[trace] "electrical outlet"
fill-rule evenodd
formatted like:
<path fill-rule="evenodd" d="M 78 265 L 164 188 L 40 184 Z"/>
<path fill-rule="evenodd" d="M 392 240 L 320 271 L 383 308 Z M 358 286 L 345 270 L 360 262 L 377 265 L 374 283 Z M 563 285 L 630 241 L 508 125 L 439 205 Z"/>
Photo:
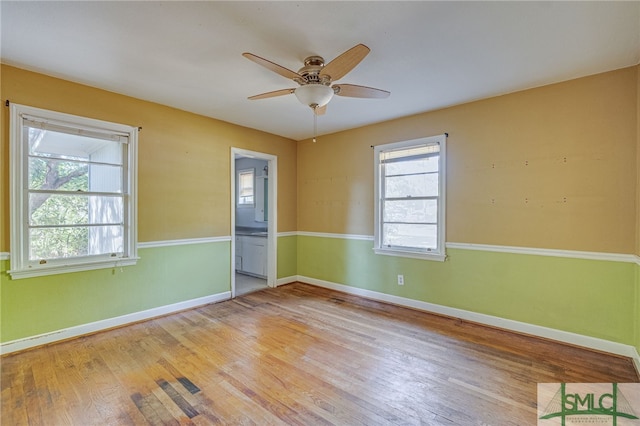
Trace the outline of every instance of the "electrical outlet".
<path fill-rule="evenodd" d="M 404 285 L 404 276 L 402 275 L 398 275 L 397 278 L 397 284 L 400 285 Z"/>

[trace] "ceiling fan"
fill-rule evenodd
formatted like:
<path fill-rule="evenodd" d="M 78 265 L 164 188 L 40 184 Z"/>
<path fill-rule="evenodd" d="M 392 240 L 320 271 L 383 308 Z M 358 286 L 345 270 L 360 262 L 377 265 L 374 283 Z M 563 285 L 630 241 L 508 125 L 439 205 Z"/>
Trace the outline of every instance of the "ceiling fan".
<path fill-rule="evenodd" d="M 309 56 L 304 61 L 304 65 L 297 73 L 291 70 L 251 53 L 243 53 L 244 57 L 280 75 L 290 79 L 297 83 L 300 87 L 277 90 L 249 97 L 250 101 L 291 94 L 295 94 L 300 102 L 310 107 L 317 116 L 326 113 L 326 106 L 334 95 L 361 98 L 386 98 L 390 95 L 389 91 L 363 86 L 348 84 L 332 84 L 343 77 L 362 61 L 371 50 L 363 44 L 358 44 L 340 55 L 327 64 L 321 56 Z"/>

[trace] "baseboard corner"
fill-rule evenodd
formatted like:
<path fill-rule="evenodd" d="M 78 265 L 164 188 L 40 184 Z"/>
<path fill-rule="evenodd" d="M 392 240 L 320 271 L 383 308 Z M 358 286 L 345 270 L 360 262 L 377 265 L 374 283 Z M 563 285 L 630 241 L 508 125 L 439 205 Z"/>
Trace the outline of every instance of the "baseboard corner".
<path fill-rule="evenodd" d="M 283 285 L 290 284 L 299 281 L 299 277 L 298 275 L 294 275 L 292 276 L 284 277 L 276 279 L 276 287 Z"/>

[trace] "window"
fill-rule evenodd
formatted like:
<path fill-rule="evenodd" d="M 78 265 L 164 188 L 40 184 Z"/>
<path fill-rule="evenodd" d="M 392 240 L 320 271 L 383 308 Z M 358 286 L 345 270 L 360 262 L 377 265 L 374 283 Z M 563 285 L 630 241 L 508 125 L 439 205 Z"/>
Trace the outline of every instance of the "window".
<path fill-rule="evenodd" d="M 137 128 L 13 104 L 11 111 L 11 231 L 11 276 L 17 278 L 101 268 L 117 267 L 135 264 L 137 258 L 136 245 L 136 162 Z"/>
<path fill-rule="evenodd" d="M 439 260 L 445 260 L 445 171 L 446 135 L 431 137 L 383 145 L 375 147 L 375 197 L 376 203 L 374 240 L 376 253 Z"/>
<path fill-rule="evenodd" d="M 255 169 L 247 169 L 245 170 L 240 170 L 238 173 L 238 206 L 242 206 L 253 207 L 255 202 L 254 185 L 254 181 Z"/>

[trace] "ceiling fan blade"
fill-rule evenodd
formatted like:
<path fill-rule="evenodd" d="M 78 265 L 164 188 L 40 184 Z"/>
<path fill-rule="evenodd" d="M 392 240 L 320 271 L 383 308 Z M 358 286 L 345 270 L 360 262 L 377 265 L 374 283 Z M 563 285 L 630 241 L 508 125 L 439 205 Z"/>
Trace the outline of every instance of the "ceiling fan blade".
<path fill-rule="evenodd" d="M 345 52 L 330 62 L 321 70 L 320 75 L 323 76 L 329 76 L 332 82 L 341 78 L 354 68 L 355 66 L 359 64 L 370 51 L 368 47 L 362 44 L 358 44 Z"/>
<path fill-rule="evenodd" d="M 315 115 L 319 116 L 325 114 L 327 109 L 327 105 L 323 105 L 325 106 L 315 108 L 314 111 Z"/>
<path fill-rule="evenodd" d="M 246 58 L 276 73 L 286 78 L 294 80 L 302 77 L 301 75 L 291 70 L 277 64 L 268 60 L 253 54 L 246 52 L 241 54 Z"/>
<path fill-rule="evenodd" d="M 248 97 L 248 99 L 253 100 L 263 99 L 268 98 L 285 95 L 291 94 L 295 92 L 295 88 L 290 88 L 292 89 L 283 89 L 270 92 L 268 92 Z"/>
<path fill-rule="evenodd" d="M 384 90 L 363 86 L 348 84 L 332 85 L 336 95 L 340 96 L 362 98 L 386 98 L 390 96 L 390 92 Z"/>

